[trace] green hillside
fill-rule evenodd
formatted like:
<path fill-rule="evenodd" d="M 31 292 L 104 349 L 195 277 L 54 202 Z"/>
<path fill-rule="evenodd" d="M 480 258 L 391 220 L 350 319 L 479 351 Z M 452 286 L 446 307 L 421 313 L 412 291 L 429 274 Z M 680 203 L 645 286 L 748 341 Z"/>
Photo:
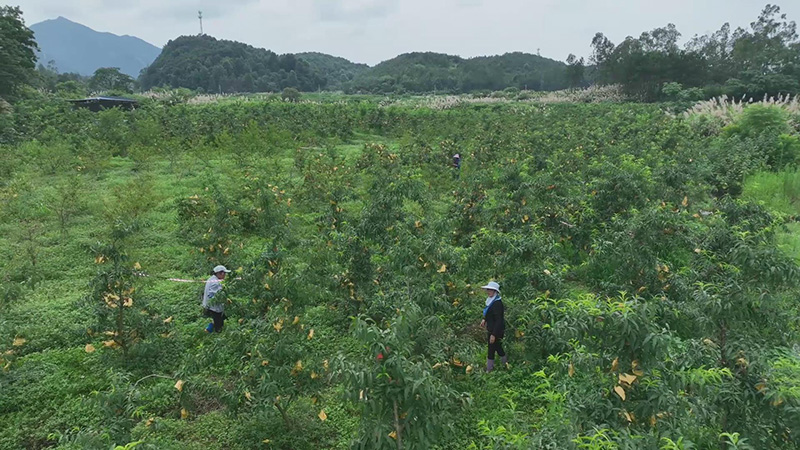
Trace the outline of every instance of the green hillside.
<path fill-rule="evenodd" d="M 344 84 L 350 81 L 358 75 L 368 70 L 369 66 L 362 64 L 354 63 L 344 58 L 338 57 L 316 52 L 308 52 L 295 54 L 298 58 L 306 62 L 326 80 L 326 89 L 331 90 L 338 90 L 343 88 Z"/>
<path fill-rule="evenodd" d="M 327 80 L 318 73 L 306 62 L 291 54 L 282 55 L 235 41 L 219 40 L 210 36 L 183 36 L 168 42 L 159 56 L 143 73 L 140 80 L 143 89 L 158 87 L 185 88 L 215 93 L 278 91 L 290 87 L 305 91 L 313 91 L 325 86 Z"/>
<path fill-rule="evenodd" d="M 409 53 L 381 63 L 357 76 L 349 88 L 355 92 L 386 93 L 391 92 L 435 92 L 454 93 L 511 88 L 537 90 L 554 90 L 567 88 L 566 67 L 564 63 L 534 55 L 522 53 L 509 53 L 499 56 L 478 57 L 466 59 L 450 55 L 429 52 L 425 53 Z"/>

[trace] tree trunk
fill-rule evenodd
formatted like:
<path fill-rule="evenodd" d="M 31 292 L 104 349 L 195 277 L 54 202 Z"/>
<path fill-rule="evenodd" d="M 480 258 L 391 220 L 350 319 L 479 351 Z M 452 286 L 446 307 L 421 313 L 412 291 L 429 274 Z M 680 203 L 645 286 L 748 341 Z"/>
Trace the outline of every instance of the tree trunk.
<path fill-rule="evenodd" d="M 292 425 L 292 424 L 289 419 L 287 413 L 286 409 L 282 408 L 279 402 L 275 402 L 274 405 L 281 415 L 286 427 L 291 429 Z"/>
<path fill-rule="evenodd" d="M 402 429 L 398 412 L 398 406 L 397 401 L 394 401 L 393 407 L 394 411 L 395 428 L 397 449 L 400 450 L 403 448 L 401 435 Z"/>

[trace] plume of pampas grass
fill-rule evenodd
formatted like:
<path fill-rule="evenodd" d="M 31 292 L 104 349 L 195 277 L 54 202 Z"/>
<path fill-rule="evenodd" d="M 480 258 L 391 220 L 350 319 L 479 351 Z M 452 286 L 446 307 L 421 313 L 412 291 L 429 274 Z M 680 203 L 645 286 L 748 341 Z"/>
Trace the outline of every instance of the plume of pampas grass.
<path fill-rule="evenodd" d="M 800 115 L 800 96 L 787 94 L 774 97 L 765 96 L 760 100 L 744 97 L 738 99 L 729 97 L 724 95 L 722 96 L 699 102 L 684 113 L 685 118 L 690 118 L 694 116 L 707 116 L 715 118 L 727 125 L 735 121 L 738 116 L 742 113 L 747 106 L 752 105 L 759 105 L 776 107 L 784 109 L 794 115 Z"/>

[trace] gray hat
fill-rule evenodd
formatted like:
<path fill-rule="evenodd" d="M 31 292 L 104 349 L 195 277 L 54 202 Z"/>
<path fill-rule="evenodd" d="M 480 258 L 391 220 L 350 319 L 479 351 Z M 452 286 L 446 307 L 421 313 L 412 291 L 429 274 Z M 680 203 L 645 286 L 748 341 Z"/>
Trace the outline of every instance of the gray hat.
<path fill-rule="evenodd" d="M 490 289 L 495 291 L 499 293 L 500 291 L 500 287 L 498 283 L 494 281 L 490 281 L 487 285 L 481 287 L 481 288 L 486 289 Z"/>
<path fill-rule="evenodd" d="M 217 265 L 219 266 L 214 267 L 213 272 L 216 273 L 222 272 L 229 273 L 232 271 L 230 270 L 228 270 L 225 266 L 221 265 Z"/>

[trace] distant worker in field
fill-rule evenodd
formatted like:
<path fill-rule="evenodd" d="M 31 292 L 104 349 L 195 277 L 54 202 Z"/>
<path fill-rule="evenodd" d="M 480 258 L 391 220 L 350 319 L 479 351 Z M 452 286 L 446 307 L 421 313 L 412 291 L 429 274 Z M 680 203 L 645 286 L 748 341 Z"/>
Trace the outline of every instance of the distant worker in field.
<path fill-rule="evenodd" d="M 452 164 L 454 171 L 454 177 L 459 179 L 460 173 L 461 157 L 459 153 L 457 153 L 453 155 L 453 160 Z"/>
<path fill-rule="evenodd" d="M 491 281 L 482 287 L 487 295 L 481 326 L 487 328 L 488 346 L 487 362 L 486 373 L 491 372 L 494 368 L 495 358 L 495 354 L 500 355 L 503 368 L 507 366 L 508 360 L 505 352 L 502 346 L 502 340 L 505 331 L 504 308 L 500 294 L 500 288 L 498 283 Z"/>
<path fill-rule="evenodd" d="M 219 265 L 213 268 L 213 274 L 206 282 L 203 295 L 202 304 L 205 316 L 212 318 L 213 322 L 206 327 L 205 331 L 209 333 L 215 332 L 220 333 L 223 329 L 225 316 L 224 309 L 224 296 L 218 295 L 223 288 L 222 282 L 230 271 L 224 265 Z"/>

